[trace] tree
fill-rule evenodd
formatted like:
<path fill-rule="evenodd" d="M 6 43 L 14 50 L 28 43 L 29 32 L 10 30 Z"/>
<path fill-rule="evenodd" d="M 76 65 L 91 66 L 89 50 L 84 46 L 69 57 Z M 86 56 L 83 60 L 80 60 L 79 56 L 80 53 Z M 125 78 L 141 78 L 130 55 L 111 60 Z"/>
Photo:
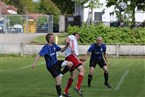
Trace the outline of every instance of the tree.
<path fill-rule="evenodd" d="M 71 1 L 73 0 L 52 0 L 60 10 L 62 14 L 73 14 L 74 10 L 74 2 Z"/>
<path fill-rule="evenodd" d="M 135 8 L 140 5 L 144 5 L 144 7 L 141 8 L 144 10 L 145 10 L 145 4 L 145 0 L 122 0 L 124 1 L 122 2 L 128 3 L 128 1 L 130 1 L 130 5 L 129 3 L 127 10 L 124 11 L 127 13 L 131 13 L 132 14 L 131 19 L 132 19 L 131 24 L 133 27 L 135 24 Z M 112 0 L 108 0 L 107 6 L 109 7 L 113 5 L 115 5 L 117 9 L 118 3 L 119 3 L 123 1 L 121 0 L 118 1 L 120 2 L 117 1 L 119 0 Z M 121 17 L 121 16 L 120 15 L 120 17 Z"/>
<path fill-rule="evenodd" d="M 35 6 L 35 4 L 31 1 L 33 0 L 1 0 L 4 2 L 9 5 L 14 5 L 18 10 L 18 14 L 24 14 L 28 12 L 34 10 L 32 9 L 36 9 Z"/>
<path fill-rule="evenodd" d="M 60 14 L 60 10 L 59 9 L 55 4 L 56 3 L 54 3 L 50 0 L 41 0 L 39 3 L 38 9 L 40 13 L 44 13 L 45 14 L 49 13 L 55 15 L 56 15 Z"/>
<path fill-rule="evenodd" d="M 48 14 L 50 14 L 54 16 L 54 23 L 58 23 L 58 17 L 61 12 L 59 8 L 54 4 L 56 3 L 54 3 L 50 0 L 41 0 L 38 4 L 39 6 L 37 8 L 39 13 Z"/>

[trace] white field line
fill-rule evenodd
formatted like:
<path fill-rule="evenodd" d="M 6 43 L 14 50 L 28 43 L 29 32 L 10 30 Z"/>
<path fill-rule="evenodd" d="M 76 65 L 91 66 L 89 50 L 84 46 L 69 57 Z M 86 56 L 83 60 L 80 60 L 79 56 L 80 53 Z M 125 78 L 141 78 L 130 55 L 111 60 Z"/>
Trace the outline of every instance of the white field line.
<path fill-rule="evenodd" d="M 115 91 L 118 91 L 120 88 L 125 79 L 129 72 L 129 70 L 125 70 L 127 71 L 121 76 L 120 80 L 117 84 L 115 88 Z"/>
<path fill-rule="evenodd" d="M 31 67 L 33 65 L 29 65 L 15 69 L 10 69 L 0 70 L 0 72 L 4 72 L 11 71 L 16 71 L 25 69 Z M 46 64 L 44 63 L 46 62 L 42 62 L 38 64 L 36 65 L 39 65 Z"/>

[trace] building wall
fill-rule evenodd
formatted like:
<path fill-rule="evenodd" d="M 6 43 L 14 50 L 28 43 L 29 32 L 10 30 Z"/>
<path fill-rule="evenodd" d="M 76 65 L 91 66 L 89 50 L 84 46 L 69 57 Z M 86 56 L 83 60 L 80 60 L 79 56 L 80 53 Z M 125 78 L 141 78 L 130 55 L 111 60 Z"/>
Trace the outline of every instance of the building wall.
<path fill-rule="evenodd" d="M 105 12 L 102 16 L 102 21 L 105 22 L 110 22 L 110 17 L 111 19 L 110 14 L 112 12 L 114 12 L 114 7 L 116 6 L 107 7 L 109 8 L 106 7 L 107 3 L 106 0 L 101 0 L 100 4 L 101 3 L 104 5 L 100 8 L 95 8 L 93 12 L 93 21 L 94 19 L 94 12 L 102 12 L 105 8 Z M 136 11 L 135 18 L 137 23 L 138 22 L 143 22 L 145 19 L 145 11 Z M 89 8 L 85 8 L 83 9 L 84 13 L 82 16 L 84 17 L 83 20 L 83 22 L 86 22 L 88 18 L 89 14 Z M 113 21 L 117 21 L 117 17 L 114 13 L 114 15 L 113 19 L 112 17 Z"/>

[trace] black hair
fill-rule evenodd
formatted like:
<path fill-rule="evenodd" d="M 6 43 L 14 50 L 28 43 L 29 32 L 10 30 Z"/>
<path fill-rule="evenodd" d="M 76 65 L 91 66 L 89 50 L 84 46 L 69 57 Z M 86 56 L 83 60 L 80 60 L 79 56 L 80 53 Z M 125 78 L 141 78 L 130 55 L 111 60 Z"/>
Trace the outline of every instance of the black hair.
<path fill-rule="evenodd" d="M 75 36 L 77 34 L 81 35 L 77 32 L 75 32 L 71 34 Z"/>

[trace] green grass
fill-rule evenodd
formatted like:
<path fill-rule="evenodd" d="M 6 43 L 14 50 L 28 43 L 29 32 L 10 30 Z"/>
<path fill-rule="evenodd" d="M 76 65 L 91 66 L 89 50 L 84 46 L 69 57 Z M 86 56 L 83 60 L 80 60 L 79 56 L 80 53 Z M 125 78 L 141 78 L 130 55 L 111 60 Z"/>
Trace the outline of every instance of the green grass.
<path fill-rule="evenodd" d="M 46 44 L 47 43 L 45 37 L 45 35 L 41 36 L 39 36 L 33 39 L 31 43 L 34 44 Z M 65 38 L 67 37 L 67 33 L 62 33 L 57 35 L 58 37 L 58 44 L 62 45 L 65 44 Z"/>
<path fill-rule="evenodd" d="M 3 56 L 2 58 L 1 56 L 0 77 L 1 82 L 0 85 L 1 86 L 0 93 L 1 97 L 57 97 L 55 87 L 55 82 L 52 78 L 49 72 L 46 70 L 43 57 L 40 59 L 35 69 L 33 71 L 30 67 L 34 59 L 34 57 L 20 57 L 14 56 L 16 57 L 7 56 Z M 109 58 L 111 64 L 110 71 L 110 82 L 112 86 L 111 90 L 107 88 L 103 85 L 104 78 L 103 80 L 103 71 L 97 66 L 94 74 L 92 83 L 92 87 L 88 88 L 87 85 L 87 78 L 89 66 L 88 65 L 88 61 L 87 61 L 85 66 L 86 72 L 82 86 L 83 94 L 84 92 L 84 97 L 145 97 L 145 62 L 144 58 Z M 128 69 L 130 71 L 129 72 L 120 86 L 119 90 L 115 92 L 115 88 L 118 83 L 119 83 L 120 79 Z M 70 90 L 72 97 L 79 97 L 79 96 L 74 89 L 75 85 L 77 81 L 77 78 L 76 78 Z M 62 89 L 64 89 L 67 83 L 67 79 L 69 78 L 69 73 L 67 73 L 63 78 L 62 85 Z"/>

